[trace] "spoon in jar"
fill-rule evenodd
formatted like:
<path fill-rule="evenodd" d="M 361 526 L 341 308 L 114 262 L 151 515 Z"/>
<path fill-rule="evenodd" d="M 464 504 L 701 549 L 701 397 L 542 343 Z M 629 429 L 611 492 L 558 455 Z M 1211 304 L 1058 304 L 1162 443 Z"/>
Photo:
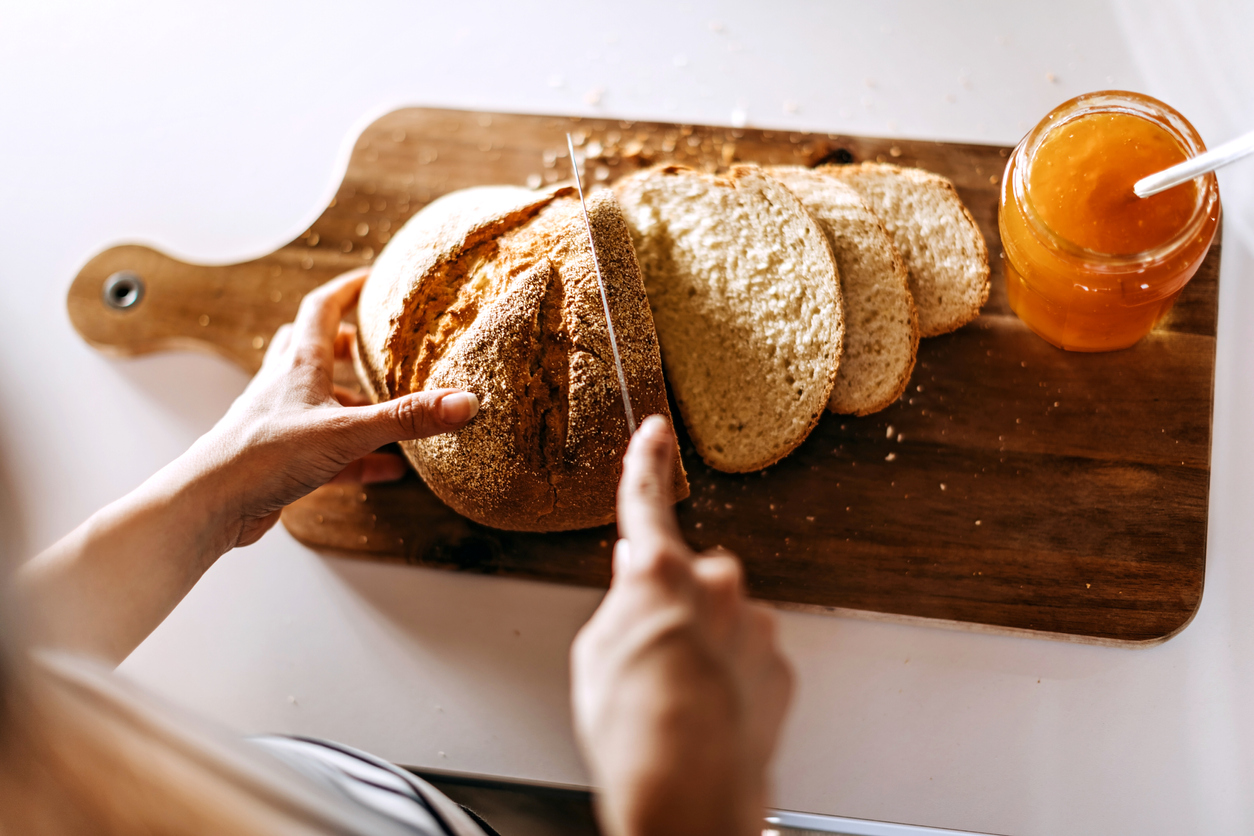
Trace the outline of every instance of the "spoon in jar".
<path fill-rule="evenodd" d="M 1138 197 L 1145 198 L 1166 190 L 1224 166 L 1254 152 L 1254 130 L 1204 153 L 1137 181 L 1132 189 Z"/>

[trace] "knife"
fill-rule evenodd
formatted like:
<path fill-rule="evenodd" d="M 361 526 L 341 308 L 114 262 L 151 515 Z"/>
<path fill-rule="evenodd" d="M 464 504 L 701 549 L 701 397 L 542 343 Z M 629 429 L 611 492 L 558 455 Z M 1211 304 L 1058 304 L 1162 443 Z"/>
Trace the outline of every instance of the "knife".
<path fill-rule="evenodd" d="M 591 250 L 611 347 L 622 397 L 629 434 L 634 435 L 637 426 L 634 416 L 624 370 L 610 311 L 606 289 L 596 249 L 578 167 L 575 161 L 575 150 L 571 133 L 566 134 L 572 168 L 583 213 Z"/>

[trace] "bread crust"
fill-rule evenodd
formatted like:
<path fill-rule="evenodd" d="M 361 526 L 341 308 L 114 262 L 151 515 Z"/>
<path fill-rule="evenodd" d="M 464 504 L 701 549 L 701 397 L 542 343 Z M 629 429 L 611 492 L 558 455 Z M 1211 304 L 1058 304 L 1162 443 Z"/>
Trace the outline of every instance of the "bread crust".
<path fill-rule="evenodd" d="M 450 194 L 428 206 L 401 229 L 381 254 L 361 294 L 356 359 L 362 380 L 376 402 L 425 389 L 457 387 L 476 392 L 481 404 L 477 417 L 460 431 L 400 444 L 432 491 L 455 510 L 484 525 L 514 530 L 559 531 L 600 525 L 614 521 L 616 489 L 629 436 L 582 210 L 571 188 L 559 187 L 540 192 L 514 187 L 483 187 Z M 635 415 L 669 415 L 656 335 L 627 226 L 611 192 L 590 195 L 588 209 Z M 687 476 L 677 463 L 674 487 L 676 500 L 688 496 Z"/>
<path fill-rule="evenodd" d="M 923 169 L 902 167 L 890 163 L 864 162 L 855 164 L 822 166 L 817 170 L 842 180 L 857 189 L 881 218 L 899 250 L 905 255 L 903 243 L 897 238 L 896 223 L 898 219 L 886 216 L 870 191 L 858 182 L 863 178 L 890 177 L 917 188 L 934 190 L 936 204 L 960 222 L 963 240 L 955 243 L 972 247 L 977 264 L 974 272 L 976 279 L 975 298 L 949 316 L 936 316 L 935 308 L 927 300 L 921 299 L 914 283 L 915 277 L 909 258 L 905 259 L 911 272 L 912 289 L 918 309 L 921 337 L 931 337 L 951 332 L 977 318 L 989 295 L 990 289 L 989 277 L 990 273 L 987 245 L 975 221 L 950 180 L 938 174 Z M 905 224 L 918 223 L 917 215 L 899 219 Z"/>

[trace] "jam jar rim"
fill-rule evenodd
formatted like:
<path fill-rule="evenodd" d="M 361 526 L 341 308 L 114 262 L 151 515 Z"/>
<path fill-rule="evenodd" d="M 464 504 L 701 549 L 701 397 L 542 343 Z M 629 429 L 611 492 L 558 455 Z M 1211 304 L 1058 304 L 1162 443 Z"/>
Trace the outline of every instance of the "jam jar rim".
<path fill-rule="evenodd" d="M 1012 182 L 1006 183 L 1034 235 L 1062 257 L 1083 263 L 1088 269 L 1103 272 L 1122 272 L 1142 269 L 1166 261 L 1177 253 L 1198 234 L 1209 218 L 1218 200 L 1217 178 L 1213 172 L 1201 177 L 1195 204 L 1189 219 L 1173 237 L 1155 247 L 1137 253 L 1113 254 L 1082 247 L 1056 232 L 1038 216 L 1029 194 L 1026 179 L 1035 151 L 1052 131 L 1076 119 L 1096 113 L 1124 113 L 1147 119 L 1169 131 L 1191 156 L 1203 153 L 1206 147 L 1196 129 L 1174 108 L 1148 95 L 1129 91 L 1107 90 L 1082 94 L 1057 106 L 1023 138 L 1012 154 L 1014 163 Z"/>

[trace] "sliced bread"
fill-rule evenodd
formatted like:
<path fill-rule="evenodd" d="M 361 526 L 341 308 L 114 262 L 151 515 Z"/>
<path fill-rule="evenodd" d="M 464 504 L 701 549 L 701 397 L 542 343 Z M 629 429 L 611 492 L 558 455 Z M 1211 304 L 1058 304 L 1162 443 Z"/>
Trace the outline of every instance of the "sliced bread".
<path fill-rule="evenodd" d="M 735 166 L 724 176 L 707 175 L 679 165 L 662 165 L 625 178 L 614 186 L 631 230 L 660 341 L 663 365 L 686 427 L 699 454 L 711 467 L 732 473 L 759 470 L 781 459 L 801 443 L 818 421 L 830 397 L 838 371 L 843 335 L 843 311 L 835 263 L 822 231 L 791 192 L 757 166 Z"/>
<path fill-rule="evenodd" d="M 950 332 L 976 318 L 989 293 L 989 265 L 986 245 L 978 227 L 948 179 L 924 170 L 879 163 L 823 166 L 820 170 L 855 188 L 883 222 L 908 271 L 910 288 L 916 305 L 921 336 L 928 337 Z"/>
<path fill-rule="evenodd" d="M 816 220 L 828 239 L 837 265 L 844 306 L 845 331 L 843 355 L 828 407 L 833 413 L 864 415 L 884 409 L 898 399 L 905 389 L 914 366 L 919 336 L 914 303 L 908 286 L 907 271 L 881 221 L 854 189 L 822 171 L 796 166 L 772 166 L 768 173 L 782 181 Z"/>

